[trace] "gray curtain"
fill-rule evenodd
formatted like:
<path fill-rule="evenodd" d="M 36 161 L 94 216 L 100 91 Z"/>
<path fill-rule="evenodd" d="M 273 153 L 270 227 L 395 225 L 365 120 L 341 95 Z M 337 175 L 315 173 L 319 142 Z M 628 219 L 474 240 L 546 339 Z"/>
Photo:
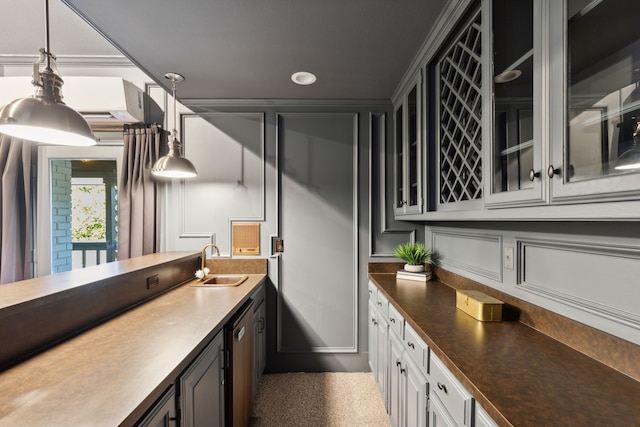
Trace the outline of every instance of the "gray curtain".
<path fill-rule="evenodd" d="M 0 171 L 2 179 L 0 187 L 0 214 L 1 218 L 0 241 L 0 284 L 9 283 L 27 279 L 32 277 L 32 260 L 31 255 L 33 215 L 33 197 L 31 189 L 32 161 L 35 157 L 33 153 L 35 145 L 31 142 L 19 140 L 6 135 L 0 134 Z"/>
<path fill-rule="evenodd" d="M 126 125 L 124 129 L 124 148 L 121 178 L 118 187 L 118 251 L 117 260 L 125 259 L 157 252 L 160 247 L 160 212 L 161 204 L 159 188 L 160 183 L 154 180 L 151 174 L 151 169 L 156 160 L 164 154 L 167 141 L 167 133 L 157 124 L 138 124 L 136 125 Z"/>

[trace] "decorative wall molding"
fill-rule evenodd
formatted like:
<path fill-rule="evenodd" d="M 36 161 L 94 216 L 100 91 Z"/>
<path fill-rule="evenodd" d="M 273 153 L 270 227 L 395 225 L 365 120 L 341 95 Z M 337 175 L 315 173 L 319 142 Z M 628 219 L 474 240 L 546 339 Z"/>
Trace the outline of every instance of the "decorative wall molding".
<path fill-rule="evenodd" d="M 415 242 L 417 232 L 416 228 L 410 229 L 395 228 L 390 226 L 387 212 L 390 202 L 387 197 L 387 176 L 386 169 L 388 143 L 387 132 L 387 113 L 381 113 L 379 114 L 369 113 L 369 126 L 370 130 L 369 141 L 369 165 L 370 175 L 373 179 L 374 175 L 373 171 L 378 170 L 378 178 L 376 182 L 372 179 L 369 180 L 369 257 L 389 257 L 393 256 L 392 252 L 377 252 L 375 242 L 380 239 L 377 234 L 375 218 L 377 212 L 380 216 L 379 221 L 380 233 L 383 235 L 406 235 L 408 241 Z M 378 131 L 378 136 L 374 135 L 373 120 L 378 120 L 380 124 Z M 374 164 L 374 153 L 377 151 L 378 165 Z"/>
<path fill-rule="evenodd" d="M 516 238 L 517 255 L 517 286 L 525 291 L 569 305 L 628 326 L 640 329 L 640 316 L 637 301 L 638 290 L 637 279 L 640 274 L 640 247 L 602 244 L 597 242 L 571 242 L 546 239 Z"/>
<path fill-rule="evenodd" d="M 311 346 L 299 348 L 284 345 L 284 339 L 285 331 L 283 319 L 283 308 L 286 304 L 287 284 L 283 277 L 284 265 L 286 261 L 283 256 L 279 257 L 278 285 L 276 319 L 276 342 L 276 352 L 286 354 L 321 354 L 325 353 L 342 354 L 358 354 L 359 330 L 359 299 L 358 295 L 359 283 L 359 171 L 358 163 L 359 153 L 359 113 L 303 112 L 276 112 L 276 159 L 278 177 L 277 182 L 277 189 L 278 235 L 282 233 L 281 223 L 282 213 L 282 187 L 283 163 L 280 158 L 282 154 L 282 120 L 289 118 L 338 118 L 343 117 L 352 119 L 353 127 L 352 141 L 353 153 L 353 171 L 352 175 L 353 183 L 353 196 L 352 215 L 353 233 L 352 240 L 354 247 L 352 262 L 353 266 L 351 282 L 352 286 L 351 290 L 353 317 L 353 324 L 343 324 L 344 328 L 350 327 L 352 332 L 350 346 Z"/>
<path fill-rule="evenodd" d="M 353 99 L 269 99 L 218 99 L 184 98 L 180 100 L 184 105 L 196 111 L 206 112 L 211 109 L 220 108 L 236 107 L 263 108 L 307 107 L 318 108 L 361 108 L 390 107 L 390 101 L 385 99 L 373 99 L 369 100 Z"/>
<path fill-rule="evenodd" d="M 183 149 L 189 146 L 185 142 L 185 137 L 187 122 L 191 119 L 223 118 L 226 117 L 256 119 L 259 120 L 260 132 L 258 136 L 260 143 L 260 151 L 259 155 L 260 165 L 260 190 L 259 188 L 260 199 L 258 205 L 259 213 L 256 215 L 249 215 L 227 216 L 226 220 L 228 229 L 227 234 L 230 246 L 232 222 L 237 221 L 264 221 L 265 217 L 266 184 L 265 167 L 266 158 L 265 149 L 265 132 L 264 113 L 260 112 L 236 112 L 232 113 L 224 112 L 216 112 L 218 113 L 180 114 L 181 122 L 181 140 L 183 143 Z M 187 200 L 186 194 L 190 185 L 194 185 L 191 181 L 181 180 L 177 186 L 179 202 L 179 211 L 178 215 L 179 227 L 178 238 L 203 238 L 208 239 L 215 244 L 215 230 L 203 229 L 200 223 L 189 223 L 187 212 L 198 207 L 198 203 L 196 203 L 192 200 Z M 244 168 L 244 157 L 243 152 L 241 152 L 243 165 L 240 167 Z M 185 156 L 187 151 L 182 151 Z M 242 186 L 245 183 L 237 183 Z"/>
<path fill-rule="evenodd" d="M 501 283 L 503 276 L 502 269 L 502 235 L 494 233 L 470 231 L 436 227 L 429 227 L 429 240 L 431 248 L 439 257 L 439 265 L 444 268 L 455 272 L 462 271 L 481 276 Z"/>

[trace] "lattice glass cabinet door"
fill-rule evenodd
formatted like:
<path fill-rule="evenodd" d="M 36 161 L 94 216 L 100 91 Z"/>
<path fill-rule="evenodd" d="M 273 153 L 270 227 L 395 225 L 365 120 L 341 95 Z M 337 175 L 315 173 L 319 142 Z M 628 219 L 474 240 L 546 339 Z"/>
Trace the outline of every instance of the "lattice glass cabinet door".
<path fill-rule="evenodd" d="M 436 83 L 436 120 L 438 144 L 438 196 L 437 210 L 455 210 L 473 208 L 482 205 L 482 151 L 481 118 L 482 114 L 481 77 L 481 14 L 478 8 L 470 16 L 454 33 L 450 43 L 444 47 L 437 60 L 435 75 Z"/>

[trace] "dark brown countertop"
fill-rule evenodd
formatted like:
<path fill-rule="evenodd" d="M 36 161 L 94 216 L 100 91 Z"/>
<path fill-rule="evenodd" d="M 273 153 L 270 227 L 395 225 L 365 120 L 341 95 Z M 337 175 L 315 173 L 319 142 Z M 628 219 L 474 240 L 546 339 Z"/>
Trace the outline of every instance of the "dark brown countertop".
<path fill-rule="evenodd" d="M 369 277 L 382 291 L 429 346 L 500 426 L 623 426 L 640 425 L 640 383 L 629 377 L 517 321 L 479 322 L 455 307 L 455 289 L 435 281 L 424 283 L 396 283 L 394 273 L 370 273 Z"/>
<path fill-rule="evenodd" d="M 248 274 L 249 278 L 241 286 L 218 288 L 192 287 L 187 283 L 120 315 L 15 366 L 0 373 L 0 426 L 113 426 L 133 424 L 171 384 L 173 380 L 217 333 L 257 286 L 264 281 L 266 274 Z"/>

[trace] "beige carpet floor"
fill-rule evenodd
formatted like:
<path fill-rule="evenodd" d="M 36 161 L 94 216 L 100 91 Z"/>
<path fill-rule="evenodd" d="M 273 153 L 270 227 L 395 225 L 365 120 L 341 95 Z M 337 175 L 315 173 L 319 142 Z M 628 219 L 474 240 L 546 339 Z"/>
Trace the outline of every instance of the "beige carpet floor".
<path fill-rule="evenodd" d="M 324 427 L 352 427 L 356 426 L 385 427 L 391 426 L 381 396 L 371 373 L 286 373 L 284 374 L 266 374 L 262 376 L 254 404 L 252 427 L 283 427 L 287 426 Z"/>

